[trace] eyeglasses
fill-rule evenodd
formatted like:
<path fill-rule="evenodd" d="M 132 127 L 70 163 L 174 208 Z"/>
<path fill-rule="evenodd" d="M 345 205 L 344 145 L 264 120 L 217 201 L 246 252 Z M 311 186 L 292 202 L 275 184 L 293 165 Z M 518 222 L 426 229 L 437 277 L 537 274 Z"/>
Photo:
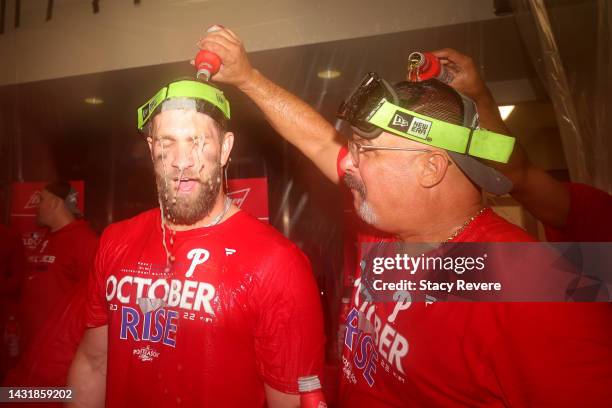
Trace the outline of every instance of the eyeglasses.
<path fill-rule="evenodd" d="M 348 147 L 354 167 L 359 167 L 359 154 L 368 151 L 378 150 L 401 151 L 422 152 L 426 153 L 428 152 L 432 152 L 432 150 L 428 149 L 409 148 L 395 147 L 382 146 L 372 145 L 363 145 L 359 143 L 352 140 L 348 140 Z"/>

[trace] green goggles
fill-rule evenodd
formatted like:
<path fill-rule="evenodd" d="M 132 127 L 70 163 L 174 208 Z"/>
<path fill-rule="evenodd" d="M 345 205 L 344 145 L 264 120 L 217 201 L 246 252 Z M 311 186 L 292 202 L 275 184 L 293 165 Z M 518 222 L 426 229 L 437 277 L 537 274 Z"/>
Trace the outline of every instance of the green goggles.
<path fill-rule="evenodd" d="M 226 119 L 230 120 L 230 106 L 222 91 L 210 85 L 198 81 L 188 80 L 180 80 L 169 84 L 161 89 L 150 99 L 145 104 L 138 108 L 137 114 L 138 116 L 138 129 L 142 130 L 145 125 L 150 119 L 158 107 L 165 101 L 174 98 L 187 98 L 203 100 L 209 103 L 219 110 Z"/>
<path fill-rule="evenodd" d="M 515 138 L 481 129 L 453 124 L 411 111 L 399 106 L 399 98 L 393 87 L 375 73 L 368 73 L 357 89 L 342 103 L 337 113 L 337 117 L 350 123 L 355 133 L 366 139 L 372 139 L 377 137 L 384 131 L 412 140 L 451 151 L 497 162 L 507 163 L 514 148 Z"/>

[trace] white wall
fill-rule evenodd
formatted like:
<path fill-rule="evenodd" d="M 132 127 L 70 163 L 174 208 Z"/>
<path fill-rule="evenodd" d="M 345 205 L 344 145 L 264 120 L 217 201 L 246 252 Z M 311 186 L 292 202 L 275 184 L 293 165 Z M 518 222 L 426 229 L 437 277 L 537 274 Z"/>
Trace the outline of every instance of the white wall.
<path fill-rule="evenodd" d="M 90 0 L 55 0 L 53 20 L 45 23 L 46 1 L 40 0 L 22 2 L 21 27 L 13 29 L 13 0 L 7 0 L 7 15 L 5 21 L 5 34 L 0 37 L 0 85 L 25 82 L 192 59 L 196 51 L 195 42 L 206 27 L 217 22 L 233 29 L 243 38 L 248 50 L 253 51 L 366 36 L 494 18 L 492 0 L 437 0 L 433 1 L 409 0 L 141 0 L 141 5 L 134 6 L 132 0 L 100 0 L 100 13 L 93 15 Z"/>

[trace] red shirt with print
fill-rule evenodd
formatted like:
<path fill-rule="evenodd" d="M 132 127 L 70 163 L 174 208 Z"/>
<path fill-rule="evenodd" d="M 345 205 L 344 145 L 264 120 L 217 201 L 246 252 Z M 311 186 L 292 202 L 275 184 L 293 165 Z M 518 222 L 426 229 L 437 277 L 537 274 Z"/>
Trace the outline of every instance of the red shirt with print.
<path fill-rule="evenodd" d="M 27 257 L 27 271 L 22 287 L 20 306 L 22 338 L 25 348 L 29 345 L 50 316 L 55 313 L 57 308 L 65 304 L 79 283 L 85 281 L 88 274 L 91 270 L 98 242 L 97 236 L 84 220 L 76 220 L 56 231 L 49 233 Z"/>
<path fill-rule="evenodd" d="M 108 227 L 102 237 L 95 264 L 95 276 L 90 285 L 87 325 L 93 327 L 108 325 L 108 357 L 106 407 L 186 406 L 261 407 L 265 402 L 264 383 L 282 392 L 297 393 L 297 381 L 300 376 L 320 375 L 323 362 L 324 339 L 321 308 L 317 288 L 307 259 L 296 246 L 271 227 L 240 211 L 219 225 L 166 234 L 166 244 L 175 259 L 170 269 L 166 269 L 166 253 L 163 247 L 159 210 L 155 209 Z"/>
<path fill-rule="evenodd" d="M 65 387 L 67 383 L 67 375 L 76 351 L 86 328 L 85 321 L 86 316 L 85 311 L 87 300 L 87 283 L 84 279 L 65 300 L 59 304 L 46 320 L 40 330 L 41 335 L 36 336 L 22 355 L 17 365 L 8 375 L 2 385 L 14 387 Z M 64 406 L 64 402 L 45 402 L 45 408 L 60 408 Z M 39 402 L 29 404 L 20 404 L 20 407 L 40 407 Z"/>
<path fill-rule="evenodd" d="M 368 302 L 358 292 L 360 282 L 358 274 L 351 300 L 351 310 L 346 321 L 347 330 L 344 339 L 340 396 L 341 406 L 349 408 L 483 406 L 489 407 L 536 406 L 572 407 L 581 406 L 604 407 L 612 400 L 612 327 L 608 324 L 612 316 L 612 305 L 605 303 L 528 303 L 436 302 L 427 304 L 423 302 Z M 499 217 L 490 209 L 486 209 L 455 238 L 453 242 L 534 242 L 533 238 L 522 230 Z M 521 268 L 522 259 L 505 260 L 509 267 Z M 361 236 L 360 242 L 368 242 Z"/>

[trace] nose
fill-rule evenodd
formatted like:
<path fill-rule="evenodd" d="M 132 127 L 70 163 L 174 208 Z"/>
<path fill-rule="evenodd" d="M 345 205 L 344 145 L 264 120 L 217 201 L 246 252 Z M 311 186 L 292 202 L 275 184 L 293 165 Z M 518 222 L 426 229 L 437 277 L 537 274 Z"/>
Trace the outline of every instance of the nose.
<path fill-rule="evenodd" d="M 188 146 L 180 146 L 177 150 L 174 160 L 172 162 L 172 166 L 180 171 L 194 167 L 193 149 Z"/>
<path fill-rule="evenodd" d="M 347 151 L 344 157 L 341 159 L 340 164 L 340 169 L 343 174 L 347 172 L 353 172 L 357 171 L 357 167 L 355 164 L 351 154 L 350 151 Z"/>

